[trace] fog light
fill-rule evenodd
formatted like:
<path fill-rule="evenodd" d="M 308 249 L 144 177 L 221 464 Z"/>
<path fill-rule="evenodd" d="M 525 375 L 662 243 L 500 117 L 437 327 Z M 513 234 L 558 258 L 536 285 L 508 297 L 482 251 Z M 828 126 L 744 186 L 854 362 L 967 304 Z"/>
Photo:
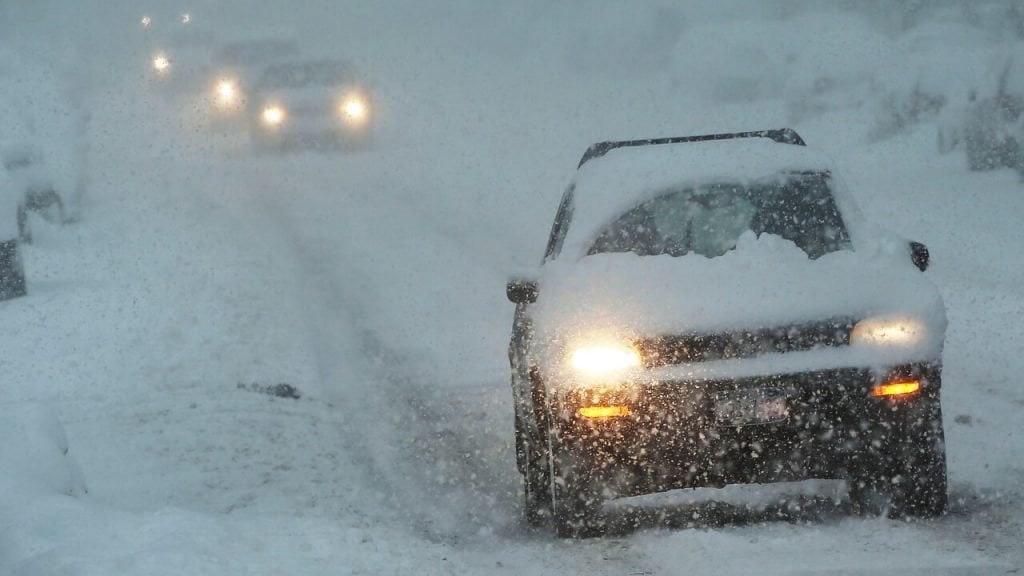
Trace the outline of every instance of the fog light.
<path fill-rule="evenodd" d="M 920 390 L 921 386 L 920 382 L 916 380 L 902 381 L 888 383 L 874 386 L 872 390 L 871 395 L 875 397 L 887 397 L 892 398 L 903 397 L 915 394 Z"/>
<path fill-rule="evenodd" d="M 592 406 L 582 407 L 578 409 L 578 414 L 585 418 L 596 419 L 622 417 L 631 416 L 631 411 L 628 405 L 612 405 L 610 406 Z"/>

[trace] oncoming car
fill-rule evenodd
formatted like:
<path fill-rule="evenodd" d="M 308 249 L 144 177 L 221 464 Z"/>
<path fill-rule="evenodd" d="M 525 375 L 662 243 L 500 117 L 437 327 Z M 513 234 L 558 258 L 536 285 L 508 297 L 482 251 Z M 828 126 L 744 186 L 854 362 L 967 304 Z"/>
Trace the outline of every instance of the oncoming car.
<path fill-rule="evenodd" d="M 938 291 L 922 272 L 928 265 L 927 247 L 885 232 L 864 221 L 827 159 L 808 148 L 792 129 L 594 144 L 586 153 L 559 205 L 541 267 L 534 273 L 508 281 L 507 296 L 516 306 L 510 348 L 518 467 L 524 478 L 526 520 L 536 526 L 549 517 L 558 536 L 582 536 L 602 531 L 605 500 L 681 488 L 790 481 L 817 478 L 845 480 L 853 508 L 871 513 L 887 508 L 892 516 L 940 515 L 946 507 L 946 466 L 940 394 L 946 308 Z"/>
<path fill-rule="evenodd" d="M 267 67 L 255 83 L 247 101 L 251 137 L 254 147 L 260 149 L 283 150 L 294 148 L 328 148 L 352 150 L 365 147 L 371 140 L 373 113 L 369 89 L 350 63 L 339 60 L 309 60 L 275 64 Z"/>
<path fill-rule="evenodd" d="M 249 96 L 256 78 L 266 67 L 275 63 L 294 59 L 299 53 L 298 45 L 289 37 L 278 35 L 265 35 L 232 40 L 219 47 L 211 57 L 208 65 L 206 90 L 202 95 L 204 107 L 208 117 L 210 129 L 216 132 L 227 132 L 244 131 L 246 126 L 245 113 Z"/>
<path fill-rule="evenodd" d="M 165 96 L 176 97 L 196 93 L 200 88 L 204 65 L 216 43 L 217 33 L 190 12 L 182 11 L 175 13 L 147 13 L 140 18 L 140 28 L 147 51 L 147 76 L 152 86 Z"/>

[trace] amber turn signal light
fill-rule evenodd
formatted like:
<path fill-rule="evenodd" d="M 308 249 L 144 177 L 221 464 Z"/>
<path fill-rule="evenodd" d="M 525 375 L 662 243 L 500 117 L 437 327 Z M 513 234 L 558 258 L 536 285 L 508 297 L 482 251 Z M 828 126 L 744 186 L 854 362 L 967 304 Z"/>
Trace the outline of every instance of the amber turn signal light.
<path fill-rule="evenodd" d="M 908 381 L 900 381 L 877 385 L 873 388 L 871 394 L 875 397 L 902 397 L 917 393 L 921 387 L 920 381 L 915 380 Z"/>
<path fill-rule="evenodd" d="M 581 417 L 593 419 L 631 416 L 630 406 L 622 405 L 612 405 L 610 406 L 590 406 L 579 408 L 578 412 Z"/>

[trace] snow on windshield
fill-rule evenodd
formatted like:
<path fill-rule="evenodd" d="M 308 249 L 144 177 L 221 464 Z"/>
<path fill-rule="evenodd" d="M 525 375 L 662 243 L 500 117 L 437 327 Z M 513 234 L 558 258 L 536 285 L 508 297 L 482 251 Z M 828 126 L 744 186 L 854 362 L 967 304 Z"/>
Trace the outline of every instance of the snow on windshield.
<path fill-rule="evenodd" d="M 599 234 L 588 254 L 611 252 L 633 252 L 639 255 L 667 254 L 678 257 L 693 252 L 708 257 L 719 256 L 736 247 L 736 243 L 744 232 L 775 234 L 792 241 L 813 259 L 830 252 L 850 248 L 848 234 L 830 193 L 827 174 L 818 173 L 782 174 L 775 177 L 753 181 L 745 186 L 738 183 L 713 183 L 666 193 L 640 204 L 616 220 Z"/>
<path fill-rule="evenodd" d="M 774 143 L 766 138 L 748 139 L 615 148 L 602 157 L 590 160 L 580 168 L 575 180 L 573 213 L 562 252 L 569 257 L 577 257 L 589 252 L 593 241 L 613 220 L 643 202 L 670 191 L 705 186 L 709 183 L 735 183 L 747 187 L 750 182 L 773 177 L 782 172 L 829 172 L 832 164 L 826 157 L 807 147 Z"/>

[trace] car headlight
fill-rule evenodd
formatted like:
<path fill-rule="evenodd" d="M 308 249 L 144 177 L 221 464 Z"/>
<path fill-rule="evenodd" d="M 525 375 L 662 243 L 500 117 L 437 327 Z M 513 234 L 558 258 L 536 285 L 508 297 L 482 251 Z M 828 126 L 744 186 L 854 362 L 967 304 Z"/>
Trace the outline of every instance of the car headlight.
<path fill-rule="evenodd" d="M 233 105 L 237 102 L 239 95 L 237 86 L 235 82 L 229 79 L 222 79 L 216 84 L 215 92 L 216 102 L 222 106 L 229 106 Z"/>
<path fill-rule="evenodd" d="M 339 110 L 342 119 L 349 125 L 358 126 L 365 124 L 369 117 L 369 107 L 365 98 L 357 94 L 346 96 L 340 103 Z"/>
<path fill-rule="evenodd" d="M 170 68 L 170 61 L 168 57 L 163 53 L 159 53 L 153 57 L 152 62 L 152 66 L 154 70 L 158 73 L 162 74 L 167 72 Z"/>
<path fill-rule="evenodd" d="M 264 108 L 261 117 L 264 124 L 271 127 L 275 127 L 280 125 L 284 122 L 286 115 L 285 109 L 283 107 L 276 105 L 272 105 Z"/>
<path fill-rule="evenodd" d="M 575 371 L 590 375 L 601 375 L 638 367 L 641 365 L 641 357 L 637 350 L 627 345 L 598 345 L 577 348 L 570 355 L 570 364 Z"/>
<path fill-rule="evenodd" d="M 884 317 L 869 318 L 857 323 L 850 334 L 850 345 L 866 345 L 892 347 L 907 347 L 916 345 L 923 341 L 927 334 L 927 328 L 923 322 L 916 318 L 905 316 L 888 316 Z"/>

